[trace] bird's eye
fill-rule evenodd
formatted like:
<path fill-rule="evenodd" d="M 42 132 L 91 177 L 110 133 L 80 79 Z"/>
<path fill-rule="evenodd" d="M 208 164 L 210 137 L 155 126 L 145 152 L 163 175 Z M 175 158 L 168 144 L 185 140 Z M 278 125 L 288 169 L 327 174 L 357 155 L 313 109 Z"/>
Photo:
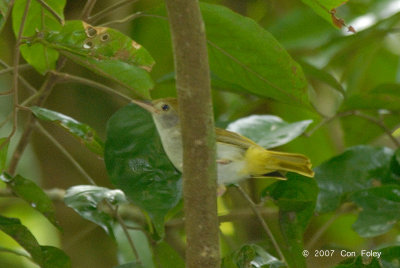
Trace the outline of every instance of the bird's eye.
<path fill-rule="evenodd" d="M 168 111 L 170 107 L 169 106 L 168 104 L 163 104 L 161 108 L 162 108 L 163 111 Z"/>

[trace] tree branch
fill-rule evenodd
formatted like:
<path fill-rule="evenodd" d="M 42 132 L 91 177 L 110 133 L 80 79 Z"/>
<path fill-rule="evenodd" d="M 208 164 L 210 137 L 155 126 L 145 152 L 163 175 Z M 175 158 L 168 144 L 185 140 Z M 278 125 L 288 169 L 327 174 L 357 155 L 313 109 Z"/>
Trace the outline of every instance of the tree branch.
<path fill-rule="evenodd" d="M 216 197 L 217 192 L 215 150 L 215 136 L 212 107 L 209 69 L 205 29 L 197 0 L 166 0 L 166 4 L 172 39 L 176 74 L 176 84 L 178 96 L 183 145 L 183 194 L 185 218 L 185 227 L 187 238 L 186 261 L 186 267 L 205 267 L 212 268 L 220 267 L 219 238 Z"/>

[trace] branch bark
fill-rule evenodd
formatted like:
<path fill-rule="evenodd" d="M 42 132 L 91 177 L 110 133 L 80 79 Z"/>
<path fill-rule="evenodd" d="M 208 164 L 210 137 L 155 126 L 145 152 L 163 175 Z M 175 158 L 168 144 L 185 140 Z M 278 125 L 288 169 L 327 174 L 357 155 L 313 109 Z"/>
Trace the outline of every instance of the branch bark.
<path fill-rule="evenodd" d="M 187 234 L 186 267 L 204 267 L 215 268 L 220 266 L 219 237 L 216 198 L 217 189 L 216 176 L 215 145 L 215 136 L 211 97 L 210 79 L 205 29 L 197 0 L 166 0 L 166 4 L 173 45 L 176 76 L 176 85 L 178 95 L 183 144 L 183 190 L 186 236 Z"/>

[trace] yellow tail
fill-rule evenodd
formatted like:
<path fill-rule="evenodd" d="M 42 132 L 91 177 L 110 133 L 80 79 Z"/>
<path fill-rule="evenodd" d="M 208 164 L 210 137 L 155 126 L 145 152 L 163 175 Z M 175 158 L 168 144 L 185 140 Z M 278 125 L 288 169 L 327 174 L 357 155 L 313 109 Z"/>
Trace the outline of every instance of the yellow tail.
<path fill-rule="evenodd" d="M 253 176 L 258 177 L 270 172 L 279 171 L 286 171 L 293 172 L 309 177 L 313 177 L 314 173 L 311 168 L 311 163 L 309 159 L 305 156 L 301 154 L 286 153 L 273 151 L 270 151 L 258 146 L 252 146 L 247 150 L 245 155 L 247 166 L 247 171 Z"/>

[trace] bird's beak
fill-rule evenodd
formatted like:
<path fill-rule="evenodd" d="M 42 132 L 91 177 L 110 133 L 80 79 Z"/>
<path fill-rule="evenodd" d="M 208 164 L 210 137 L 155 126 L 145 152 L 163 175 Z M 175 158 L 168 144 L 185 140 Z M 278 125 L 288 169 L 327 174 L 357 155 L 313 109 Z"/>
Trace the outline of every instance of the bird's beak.
<path fill-rule="evenodd" d="M 135 100 L 131 100 L 132 102 L 133 103 L 139 106 L 153 114 L 153 113 L 157 113 L 157 110 L 156 110 L 151 102 L 152 101 Z"/>

